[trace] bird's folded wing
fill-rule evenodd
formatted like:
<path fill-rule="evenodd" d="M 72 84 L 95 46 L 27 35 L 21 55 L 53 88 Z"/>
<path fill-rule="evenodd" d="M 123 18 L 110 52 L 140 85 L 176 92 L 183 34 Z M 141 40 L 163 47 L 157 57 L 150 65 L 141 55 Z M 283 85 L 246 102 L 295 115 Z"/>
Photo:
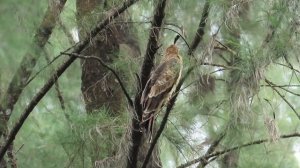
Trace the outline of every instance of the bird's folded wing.
<path fill-rule="evenodd" d="M 142 97 L 141 102 L 143 106 L 144 112 L 150 112 L 154 111 L 162 105 L 161 103 L 165 103 L 164 102 L 170 92 L 178 77 L 177 71 L 173 68 L 175 68 L 174 63 L 176 66 L 177 60 L 175 59 L 171 59 L 159 65 L 157 69 L 153 72 L 150 78 L 145 87 Z"/>

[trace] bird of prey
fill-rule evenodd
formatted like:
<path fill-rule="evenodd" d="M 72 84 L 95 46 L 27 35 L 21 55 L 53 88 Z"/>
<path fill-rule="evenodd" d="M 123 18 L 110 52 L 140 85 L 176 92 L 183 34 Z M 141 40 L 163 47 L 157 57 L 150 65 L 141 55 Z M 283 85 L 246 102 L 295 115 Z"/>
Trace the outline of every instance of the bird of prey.
<path fill-rule="evenodd" d="M 183 67 L 182 57 L 179 54 L 179 50 L 175 44 L 169 46 L 166 50 L 164 55 L 160 63 L 154 71 L 152 71 L 151 75 L 145 86 L 145 87 L 142 93 L 141 102 L 143 113 L 141 125 L 145 127 L 148 133 L 150 133 L 150 142 L 152 137 L 153 125 L 156 116 L 164 105 L 168 102 L 176 88 L 180 80 Z"/>

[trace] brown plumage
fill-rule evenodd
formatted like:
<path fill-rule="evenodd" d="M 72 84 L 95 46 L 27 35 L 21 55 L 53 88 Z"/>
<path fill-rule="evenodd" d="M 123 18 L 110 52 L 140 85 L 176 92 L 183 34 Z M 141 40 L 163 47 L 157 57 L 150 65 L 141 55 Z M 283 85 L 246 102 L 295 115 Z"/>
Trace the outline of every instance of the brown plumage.
<path fill-rule="evenodd" d="M 141 124 L 145 127 L 148 133 L 150 133 L 150 139 L 152 134 L 153 124 L 155 117 L 164 105 L 168 102 L 178 83 L 180 79 L 182 70 L 182 59 L 176 46 L 177 45 L 172 45 L 167 48 L 165 53 L 160 63 L 156 69 L 152 72 L 150 77 L 146 84 L 142 94 L 141 100 L 141 104 L 143 109 L 143 115 Z"/>

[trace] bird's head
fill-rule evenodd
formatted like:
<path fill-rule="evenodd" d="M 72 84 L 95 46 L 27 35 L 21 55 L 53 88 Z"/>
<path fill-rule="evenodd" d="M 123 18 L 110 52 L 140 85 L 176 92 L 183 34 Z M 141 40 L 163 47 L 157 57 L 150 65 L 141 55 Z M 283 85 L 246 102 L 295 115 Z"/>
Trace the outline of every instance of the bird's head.
<path fill-rule="evenodd" d="M 179 54 L 179 50 L 177 46 L 173 44 L 174 45 L 170 45 L 166 50 L 165 56 L 163 60 L 163 61 L 168 59 L 175 58 L 182 60 L 181 56 Z"/>
<path fill-rule="evenodd" d="M 178 52 L 178 47 L 177 49 L 176 45 L 172 44 L 174 45 L 170 45 L 166 50 L 166 53 L 167 55 L 172 54 L 176 54 L 177 56 Z"/>

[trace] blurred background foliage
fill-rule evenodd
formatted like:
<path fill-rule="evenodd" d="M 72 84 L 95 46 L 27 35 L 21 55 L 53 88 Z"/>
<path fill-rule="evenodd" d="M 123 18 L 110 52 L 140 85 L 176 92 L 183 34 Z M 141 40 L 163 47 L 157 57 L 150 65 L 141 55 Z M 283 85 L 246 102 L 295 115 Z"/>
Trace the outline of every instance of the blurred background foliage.
<path fill-rule="evenodd" d="M 299 94 L 299 71 L 289 69 L 289 63 L 296 69 L 300 69 L 299 58 L 299 9 L 295 6 L 300 5 L 297 0 L 286 1 L 282 0 L 262 1 L 256 0 L 248 1 L 210 0 L 210 11 L 206 26 L 204 39 L 199 45 L 193 56 L 186 55 L 188 48 L 182 39 L 177 43 L 184 58 L 185 70 L 196 62 L 198 66 L 184 85 L 159 144 L 162 162 L 165 167 L 175 167 L 204 154 L 210 144 L 222 134 L 227 132 L 217 150 L 225 149 L 260 139 L 275 137 L 275 141 L 248 147 L 238 150 L 238 167 L 243 168 L 259 167 L 264 168 L 300 167 L 300 141 L 295 138 L 281 140 L 269 131 L 268 121 L 272 120 L 275 124 L 270 126 L 278 128 L 277 134 L 285 134 L 299 131 L 299 120 L 292 109 L 286 103 L 264 80 L 265 78 L 278 85 L 296 85 L 285 88 L 298 94 L 292 94 L 276 86 L 281 93 L 292 105 L 296 111 L 300 113 Z M 64 74 L 59 80 L 60 87 L 67 109 L 62 110 L 56 92 L 53 88 L 43 99 L 34 110 L 17 136 L 14 145 L 18 166 L 22 168 L 81 167 L 91 167 L 90 153 L 93 140 L 90 134 L 93 129 L 98 133 L 103 143 L 96 145 L 99 149 L 97 155 L 105 158 L 105 153 L 118 144 L 107 140 L 125 133 L 131 115 L 125 111 L 121 116 L 113 117 L 107 114 L 105 107 L 98 113 L 91 115 L 86 115 L 80 89 L 81 85 L 80 61 L 76 61 Z M 11 0 L 0 0 L 0 95 L 4 92 L 23 56 L 29 48 L 36 29 L 39 24 L 48 5 L 48 1 L 30 0 L 23 1 Z M 62 51 L 72 46 L 76 38 L 70 38 L 64 30 L 71 34 L 76 34 L 76 11 L 75 0 L 68 0 L 60 17 L 61 23 L 54 30 L 49 41 L 46 46 L 44 55 L 40 57 L 34 69 L 33 75 L 40 72 L 37 76 L 26 88 L 18 102 L 9 122 L 10 126 L 15 123 L 22 110 L 58 65 L 62 63 L 66 56 L 62 56 L 49 66 L 45 58 L 46 54 L 52 59 Z M 142 52 L 142 57 L 132 59 L 125 51 L 121 51 L 119 59 L 114 61 L 112 66 L 120 71 L 124 71 L 129 74 L 125 80 L 132 96 L 134 95 L 136 82 L 134 74 L 138 72 L 145 52 L 153 11 L 156 1 L 150 1 L 142 0 L 129 9 Z M 172 26 L 172 24 L 184 27 L 186 40 L 190 44 L 198 27 L 205 0 L 173 0 L 167 5 L 165 23 L 164 27 L 173 29 L 180 32 L 179 28 Z M 223 43 L 233 48 L 238 54 L 238 60 L 232 65 L 228 65 L 223 69 L 217 66 L 201 65 L 201 61 L 218 64 L 227 64 L 220 56 L 228 60 L 233 59 L 232 53 L 220 51 L 212 52 L 211 43 L 215 37 Z M 165 47 L 173 42 L 175 33 L 167 29 L 162 29 L 161 47 L 157 55 L 158 61 L 163 52 Z M 236 16 L 235 6 L 250 2 L 246 16 Z M 270 27 L 276 29 L 273 39 L 264 48 L 263 44 Z M 222 156 L 206 167 L 222 167 Z M 228 35 L 232 31 L 239 31 L 239 39 L 232 39 Z M 206 81 L 212 81 L 213 85 L 205 86 Z M 236 93 L 241 97 L 235 98 Z M 160 115 L 157 121 L 162 120 Z M 220 33 L 215 34 L 220 29 Z"/>

